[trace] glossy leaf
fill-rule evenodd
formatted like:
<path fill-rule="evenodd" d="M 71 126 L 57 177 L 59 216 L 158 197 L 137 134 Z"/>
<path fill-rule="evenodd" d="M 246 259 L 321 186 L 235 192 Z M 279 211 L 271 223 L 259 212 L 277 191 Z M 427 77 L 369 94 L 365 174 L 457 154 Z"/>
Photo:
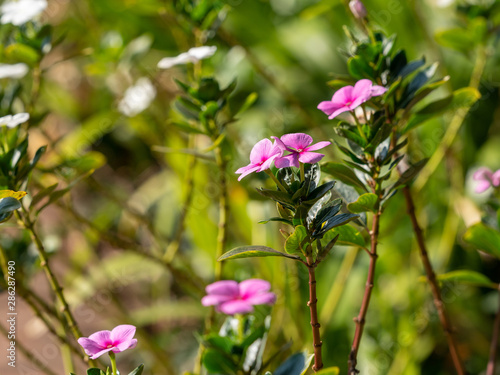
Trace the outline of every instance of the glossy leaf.
<path fill-rule="evenodd" d="M 21 203 L 16 199 L 12 197 L 8 197 L 0 199 L 0 222 L 2 222 L 8 219 L 12 213 L 14 211 L 20 208 L 21 208 Z"/>
<path fill-rule="evenodd" d="M 337 367 L 330 367 L 321 370 L 315 373 L 317 374 L 314 375 L 339 375 L 340 371 L 341 370 Z"/>
<path fill-rule="evenodd" d="M 352 213 L 358 213 L 370 211 L 374 213 L 377 211 L 378 199 L 377 195 L 370 193 L 365 193 L 359 197 L 356 201 L 348 204 L 347 207 Z"/>
<path fill-rule="evenodd" d="M 22 199 L 27 193 L 23 191 L 2 190 L 1 190 L 0 191 L 0 199 L 7 198 L 5 197 L 10 197 L 14 198 L 18 200 Z"/>
<path fill-rule="evenodd" d="M 500 259 L 500 233 L 492 228 L 482 223 L 477 223 L 467 229 L 467 230 L 463 237 L 466 242 L 474 246 L 479 250 L 481 250 L 495 257 Z"/>
<path fill-rule="evenodd" d="M 331 175 L 335 178 L 339 180 L 348 185 L 361 188 L 366 191 L 366 188 L 356 175 L 353 170 L 348 167 L 344 164 L 332 162 L 327 162 L 322 165 L 323 171 Z"/>
<path fill-rule="evenodd" d="M 263 246 L 243 246 L 231 250 L 222 255 L 218 260 L 219 261 L 246 258 L 254 257 L 258 257 L 279 256 L 297 260 L 300 259 L 298 256 L 290 255 L 273 249 L 269 247 Z"/>
<path fill-rule="evenodd" d="M 308 357 L 306 353 L 296 353 L 290 357 L 280 366 L 274 371 L 273 375 L 300 375 L 308 369 L 311 362 L 313 356 Z"/>

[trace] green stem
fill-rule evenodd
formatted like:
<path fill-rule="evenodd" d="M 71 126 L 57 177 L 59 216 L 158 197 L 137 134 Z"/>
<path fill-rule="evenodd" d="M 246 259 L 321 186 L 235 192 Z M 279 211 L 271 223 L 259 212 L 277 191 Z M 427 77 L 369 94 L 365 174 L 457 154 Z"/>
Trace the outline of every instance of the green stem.
<path fill-rule="evenodd" d="M 272 172 L 268 169 L 269 170 L 265 170 L 265 172 L 276 184 L 281 191 L 286 192 L 287 192 L 286 188 L 284 187 Z"/>
<path fill-rule="evenodd" d="M 219 201 L 219 215 L 218 232 L 216 254 L 216 259 L 223 255 L 225 251 L 227 239 L 227 231 L 229 211 L 228 186 L 226 171 L 226 161 L 223 156 L 221 147 L 220 146 L 215 149 L 216 162 L 219 169 L 219 184 L 220 188 Z M 215 280 L 218 281 L 222 279 L 223 273 L 223 266 L 224 262 L 220 262 L 216 261 L 215 268 Z"/>
<path fill-rule="evenodd" d="M 112 374 L 114 375 L 118 375 L 116 363 L 116 360 L 115 353 L 111 351 L 109 352 L 108 353 L 110 358 L 112 369 Z"/>
<path fill-rule="evenodd" d="M 300 163 L 299 161 L 300 168 L 300 172 L 301 182 L 305 181 L 305 170 L 304 163 Z"/>
<path fill-rule="evenodd" d="M 354 111 L 351 111 L 351 113 L 355 121 L 358 131 L 360 134 L 360 135 L 365 141 L 368 145 L 368 139 L 367 139 L 365 134 L 362 128 L 362 126 L 357 117 Z"/>

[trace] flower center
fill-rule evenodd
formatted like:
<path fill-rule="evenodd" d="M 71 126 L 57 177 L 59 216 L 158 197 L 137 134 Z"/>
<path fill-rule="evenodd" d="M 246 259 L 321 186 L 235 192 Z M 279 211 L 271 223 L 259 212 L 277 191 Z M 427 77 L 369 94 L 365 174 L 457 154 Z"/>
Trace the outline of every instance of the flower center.
<path fill-rule="evenodd" d="M 346 106 L 350 106 L 352 103 L 352 101 L 348 101 L 346 104 Z"/>
<path fill-rule="evenodd" d="M 106 348 L 108 349 L 113 347 L 115 345 L 111 344 L 108 344 Z"/>

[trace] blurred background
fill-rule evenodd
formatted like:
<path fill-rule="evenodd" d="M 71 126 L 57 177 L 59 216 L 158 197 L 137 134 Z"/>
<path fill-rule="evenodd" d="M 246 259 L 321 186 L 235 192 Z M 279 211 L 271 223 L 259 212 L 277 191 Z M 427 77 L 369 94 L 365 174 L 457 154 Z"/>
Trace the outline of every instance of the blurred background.
<path fill-rule="evenodd" d="M 208 309 L 199 304 L 206 284 L 213 281 L 219 217 L 220 173 L 209 152 L 195 158 L 184 149 L 205 149 L 212 144 L 205 135 L 190 136 L 174 122 L 180 113 L 173 104 L 180 90 L 174 79 L 186 81 L 191 73 L 185 64 L 162 70 L 157 68 L 158 60 L 181 53 L 201 43 L 218 47 L 214 56 L 203 61 L 201 75 L 216 77 L 223 89 L 236 78 L 235 103 L 256 94 L 256 102 L 227 127 L 225 147 L 231 156 L 227 166 L 229 209 L 227 250 L 241 245 L 264 245 L 283 249 L 277 223 L 257 224 L 273 215 L 275 207 L 256 193 L 255 188 L 267 183 L 262 175 L 237 182 L 234 171 L 247 163 L 251 147 L 262 138 L 293 132 L 308 132 L 317 141 L 335 139 L 334 123 L 315 107 L 335 92 L 326 82 L 347 75 L 346 61 L 352 48 L 342 26 L 362 38 L 344 2 L 337 0 L 220 0 L 216 26 L 199 36 L 194 23 L 179 10 L 179 1 L 139 0 L 49 0 L 40 22 L 52 26 L 52 44 L 41 59 L 30 61 L 27 55 L 2 52 L 2 62 L 27 62 L 31 71 L 16 83 L 23 90 L 13 108 L 31 108 L 30 153 L 43 145 L 49 146 L 28 186 L 29 196 L 55 183 L 72 189 L 38 215 L 38 228 L 69 303 L 84 335 L 126 323 L 140 326 L 138 348 L 118 358 L 119 368 L 129 371 L 139 363 L 146 363 L 146 374 L 179 374 L 192 370 L 198 350 L 197 334 L 202 334 Z M 468 85 L 478 55 L 486 63 L 479 86 L 482 97 L 472 109 L 436 172 L 414 186 L 418 213 L 437 274 L 462 268 L 479 271 L 500 283 L 500 263 L 476 251 L 461 240 L 466 227 L 482 219 L 480 209 L 488 194 L 474 194 L 471 174 L 478 166 L 500 169 L 499 52 L 493 43 L 461 52 L 438 43 L 435 33 L 467 25 L 467 19 L 452 0 L 365 0 L 374 28 L 397 36 L 396 43 L 412 60 L 425 56 L 428 62 L 439 61 L 438 75 L 452 78 L 433 95 L 433 99 Z M 419 278 L 424 274 L 402 196 L 396 195 L 383 215 L 375 286 L 359 356 L 361 374 L 452 374 L 448 351 L 427 283 Z M 319 306 L 326 366 L 338 366 L 345 373 L 357 313 L 362 299 L 369 257 L 357 248 L 337 247 L 318 272 Z M 294 352 L 313 347 L 307 311 L 307 270 L 279 258 L 234 261 L 224 267 L 223 279 L 263 278 L 270 281 L 279 298 L 271 313 L 273 322 L 266 351 L 271 354 L 291 340 L 291 346 L 280 354 L 278 362 Z M 460 350 L 471 375 L 484 371 L 498 298 L 495 290 L 445 282 L 442 294 L 453 320 Z M 17 264 L 17 279 L 52 306 L 53 300 L 28 234 L 17 228 L 14 220 L 4 224 L 0 244 Z M 59 344 L 18 295 L 18 340 L 55 374 L 64 373 Z M 412 134 L 410 155 L 414 161 L 434 155 L 455 113 L 447 113 L 422 125 Z M 44 374 L 20 351 L 16 370 L 0 360 L 0 374 Z M 138 84 L 144 88 L 135 99 L 145 105 L 122 104 L 128 88 Z M 2 26 L 3 45 L 10 43 L 8 26 Z M 331 146 L 328 157 L 340 161 L 340 154 Z M 15 84 L 1 80 L 5 93 Z M 6 304 L 1 303 L 0 316 L 6 316 Z M 2 334 L 0 348 L 8 345 Z M 79 375 L 85 367 L 77 361 Z"/>

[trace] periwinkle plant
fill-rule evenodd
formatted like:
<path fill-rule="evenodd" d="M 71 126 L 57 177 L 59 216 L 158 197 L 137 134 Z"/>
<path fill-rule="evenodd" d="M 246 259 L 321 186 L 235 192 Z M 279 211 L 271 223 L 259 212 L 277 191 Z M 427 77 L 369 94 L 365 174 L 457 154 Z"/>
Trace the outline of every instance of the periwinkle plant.
<path fill-rule="evenodd" d="M 322 351 L 322 343 L 320 333 L 320 324 L 318 320 L 315 269 L 325 259 L 337 240 L 338 235 L 323 244 L 322 239 L 333 228 L 344 225 L 360 216 L 354 214 L 341 212 L 343 202 L 339 199 L 332 199 L 331 191 L 335 184 L 334 180 L 321 183 L 321 169 L 318 163 L 325 155 L 315 152 L 331 144 L 327 140 L 313 144 L 313 138 L 303 133 L 285 134 L 281 138 L 273 137 L 274 143 L 267 139 L 258 142 L 251 151 L 251 164 L 236 171 L 244 176 L 254 172 L 266 172 L 276 185 L 275 189 L 259 188 L 258 192 L 276 203 L 278 216 L 268 219 L 286 224 L 286 229 L 280 231 L 285 237 L 284 252 L 263 246 L 244 246 L 229 251 L 219 258 L 220 261 L 250 257 L 280 256 L 295 260 L 307 267 L 309 276 L 309 300 L 307 304 L 310 311 L 313 340 L 314 360 L 313 370 L 316 372 L 323 368 Z M 277 170 L 271 170 L 273 161 Z"/>

